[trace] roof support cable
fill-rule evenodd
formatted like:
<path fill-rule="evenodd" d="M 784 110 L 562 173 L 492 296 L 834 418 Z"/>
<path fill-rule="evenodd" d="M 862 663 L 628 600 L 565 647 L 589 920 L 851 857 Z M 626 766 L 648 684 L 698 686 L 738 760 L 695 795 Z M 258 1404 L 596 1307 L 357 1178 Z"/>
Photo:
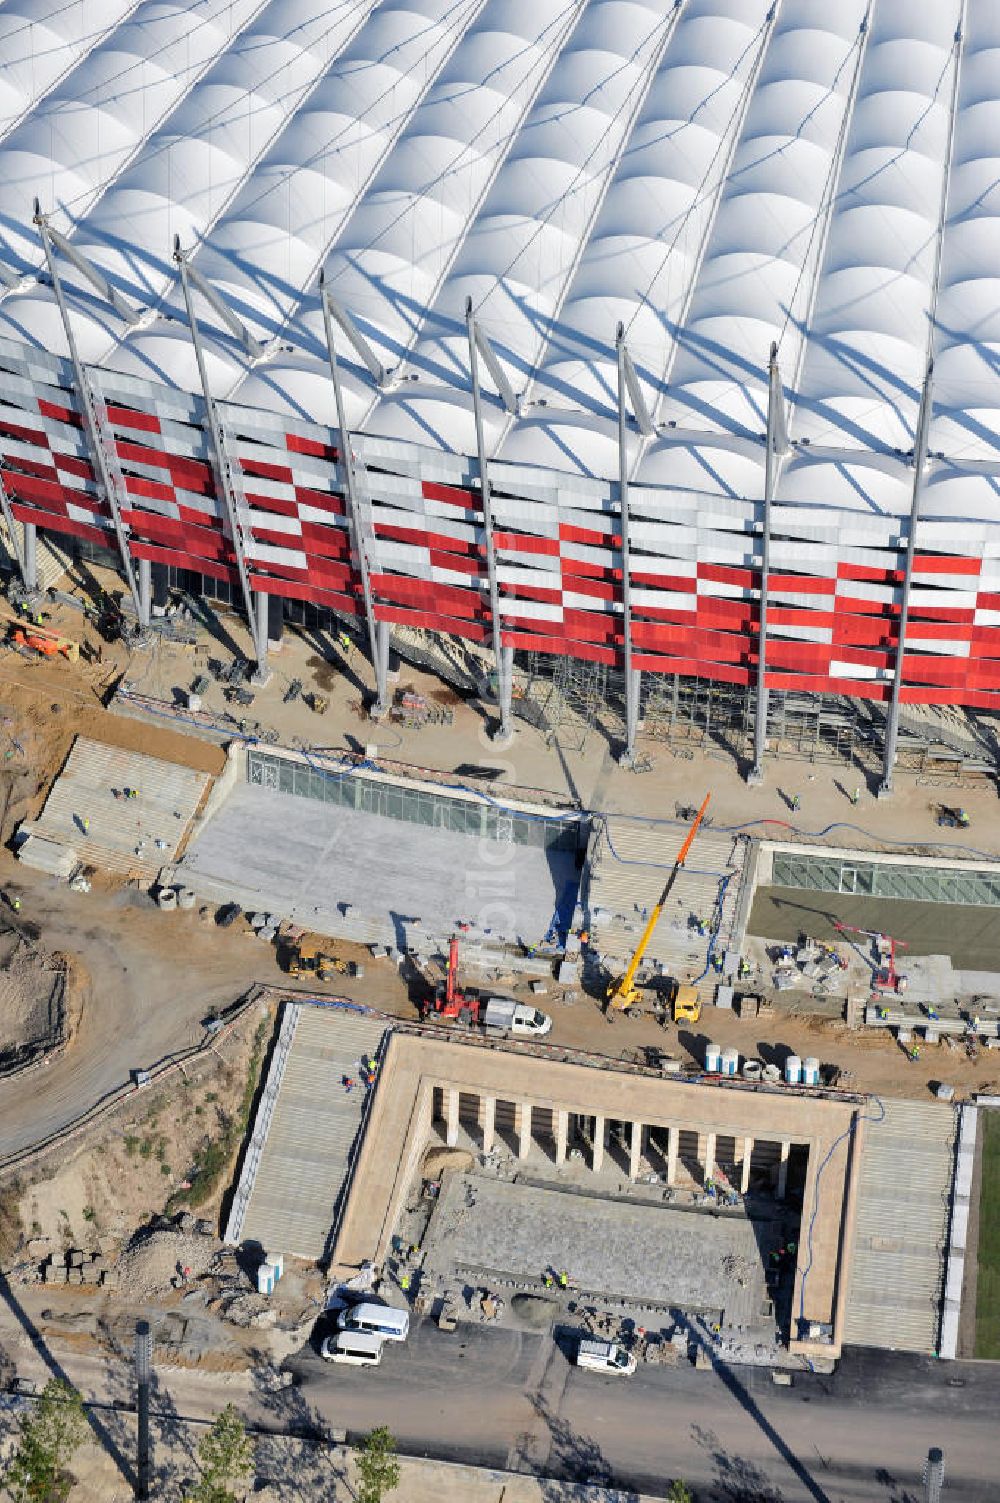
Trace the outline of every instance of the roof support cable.
<path fill-rule="evenodd" d="M 247 543 L 253 539 L 248 505 L 235 466 L 235 457 L 229 455 L 226 433 L 210 390 L 202 343 L 194 310 L 191 286 L 191 270 L 181 249 L 179 237 L 175 237 L 173 257 L 180 271 L 181 286 L 204 400 L 213 454 L 217 487 L 224 505 L 257 665 L 256 681 L 265 682 L 267 675 L 267 627 L 258 614 L 247 563 Z"/>
<path fill-rule="evenodd" d="M 329 363 L 335 398 L 341 461 L 343 468 L 353 550 L 361 580 L 371 659 L 376 683 L 376 697 L 370 713 L 373 719 L 380 719 L 387 713 L 388 649 L 387 633 L 381 630 L 375 616 L 371 572 L 374 550 L 374 531 L 370 497 L 359 494 L 352 441 L 346 422 L 345 407 L 334 338 L 334 317 L 330 304 L 330 295 L 320 272 L 320 290 Z"/>
<path fill-rule="evenodd" d="M 921 502 L 929 452 L 930 428 L 933 411 L 933 374 L 944 233 L 947 215 L 964 44 L 967 0 L 962 0 L 960 19 L 954 37 L 954 60 L 948 129 L 939 202 L 935 258 L 931 281 L 928 311 L 927 364 L 916 427 L 912 459 L 914 472 L 892 685 L 887 717 L 883 755 L 882 779 L 876 791 L 879 798 L 892 794 L 892 778 L 897 749 L 900 709 L 913 568 Z"/>
<path fill-rule="evenodd" d="M 492 642 L 496 664 L 499 724 L 495 737 L 496 741 L 505 741 L 511 736 L 513 649 L 503 645 L 491 494 L 483 418 L 479 368 L 480 341 L 471 298 L 466 299 L 466 313 L 479 474 L 490 605 Z"/>
<path fill-rule="evenodd" d="M 772 505 L 780 469 L 780 460 L 790 450 L 786 428 L 785 402 L 777 356 L 777 343 L 772 343 L 770 353 L 764 489 L 759 594 L 758 652 L 756 688 L 753 761 L 747 776 L 748 785 L 759 785 L 763 780 L 763 762 L 766 746 L 768 691 L 766 680 L 767 616 L 769 580 Z"/>
<path fill-rule="evenodd" d="M 619 482 L 619 507 L 620 511 L 624 668 L 626 701 L 625 744 L 620 759 L 621 766 L 632 767 L 635 763 L 635 741 L 638 724 L 641 687 L 641 671 L 633 669 L 632 618 L 630 556 L 629 466 L 627 440 L 626 392 L 632 396 L 639 428 L 645 434 L 653 432 L 625 339 L 624 324 L 618 323 L 616 336 Z"/>
<path fill-rule="evenodd" d="M 36 197 L 33 220 L 39 234 L 83 408 L 84 426 L 100 497 L 110 510 L 123 570 L 140 626 L 145 629 L 149 623 L 147 600 L 137 583 L 129 547 L 129 530 L 122 517 L 122 506 L 128 506 L 128 496 L 104 399 L 95 389 L 79 355 L 55 253 L 63 237 L 54 235 Z"/>

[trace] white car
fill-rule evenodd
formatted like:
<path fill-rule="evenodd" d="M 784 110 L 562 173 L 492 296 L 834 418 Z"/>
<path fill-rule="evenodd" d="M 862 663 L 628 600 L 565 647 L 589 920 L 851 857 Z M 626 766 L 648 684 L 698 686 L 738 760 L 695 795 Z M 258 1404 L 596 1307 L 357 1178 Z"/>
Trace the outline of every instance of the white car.
<path fill-rule="evenodd" d="M 384 1339 L 379 1335 L 362 1331 L 340 1331 L 325 1338 L 321 1346 L 321 1355 L 324 1360 L 336 1363 L 362 1366 L 377 1365 L 381 1362 L 384 1344 Z"/>

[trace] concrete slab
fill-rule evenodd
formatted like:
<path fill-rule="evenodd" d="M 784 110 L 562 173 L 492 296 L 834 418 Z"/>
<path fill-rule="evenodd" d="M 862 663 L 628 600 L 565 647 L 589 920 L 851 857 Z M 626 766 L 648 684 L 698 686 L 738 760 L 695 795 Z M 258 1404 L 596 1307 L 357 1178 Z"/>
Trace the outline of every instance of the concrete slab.
<path fill-rule="evenodd" d="M 897 964 L 905 971 L 907 956 L 948 955 L 955 966 L 974 971 L 1000 972 L 1000 926 L 996 907 L 922 902 L 792 888 L 761 887 L 755 896 L 749 923 L 750 933 L 776 941 L 793 942 L 803 932 L 823 940 L 838 939 L 833 921 L 890 934 L 909 946 Z"/>
<path fill-rule="evenodd" d="M 182 863 L 180 876 L 202 896 L 224 900 L 229 897 L 323 932 L 395 943 L 398 947 L 414 943 L 414 931 L 440 945 L 463 921 L 492 938 L 540 940 L 568 883 L 576 881 L 573 853 L 494 842 L 341 807 L 245 783 L 237 787 L 204 827 Z"/>
<path fill-rule="evenodd" d="M 724 1311 L 728 1324 L 760 1328 L 765 1297 L 765 1261 L 778 1233 L 774 1223 L 753 1223 L 741 1215 L 727 1216 L 607 1199 L 592 1195 L 488 1179 L 473 1175 L 450 1175 L 425 1236 L 425 1266 L 436 1273 L 485 1271 L 536 1278 L 549 1268 L 565 1270 L 582 1296 L 655 1302 L 690 1311 Z"/>

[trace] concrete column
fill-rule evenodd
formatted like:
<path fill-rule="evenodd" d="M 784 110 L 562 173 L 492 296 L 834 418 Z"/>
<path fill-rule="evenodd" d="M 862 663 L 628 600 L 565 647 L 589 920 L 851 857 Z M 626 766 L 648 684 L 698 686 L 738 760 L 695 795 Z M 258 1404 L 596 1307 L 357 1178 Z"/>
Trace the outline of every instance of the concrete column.
<path fill-rule="evenodd" d="M 24 586 L 29 593 L 35 591 L 38 586 L 37 561 L 37 528 L 35 524 L 25 522 L 23 526 Z"/>
<path fill-rule="evenodd" d="M 745 1196 L 749 1191 L 752 1154 L 754 1143 L 753 1137 L 745 1137 L 743 1141 L 742 1173 L 741 1180 L 741 1193 Z"/>
<path fill-rule="evenodd" d="M 606 1119 L 602 1116 L 594 1116 L 592 1159 L 592 1170 L 596 1173 L 602 1169 L 605 1152 L 607 1129 Z"/>
<path fill-rule="evenodd" d="M 489 1096 L 482 1096 L 480 1100 L 480 1118 L 483 1146 L 482 1150 L 484 1154 L 490 1153 L 493 1149 L 495 1138 L 495 1127 L 496 1099 Z"/>
<path fill-rule="evenodd" d="M 781 1142 L 781 1154 L 778 1173 L 776 1195 L 778 1199 L 784 1199 L 786 1194 L 787 1182 L 788 1160 L 791 1146 L 788 1140 Z"/>
<path fill-rule="evenodd" d="M 631 1127 L 629 1162 L 629 1177 L 633 1182 L 638 1178 L 642 1154 L 644 1129 L 642 1123 L 633 1121 Z"/>
<path fill-rule="evenodd" d="M 715 1157 L 717 1136 L 714 1132 L 708 1132 L 705 1138 L 705 1156 L 703 1166 L 703 1180 L 706 1181 L 715 1177 Z"/>
<path fill-rule="evenodd" d="M 504 644 L 500 648 L 497 658 L 498 688 L 498 704 L 500 719 L 496 740 L 506 740 L 512 733 L 512 696 L 514 648 Z"/>
<path fill-rule="evenodd" d="M 519 1115 L 518 1126 L 518 1158 L 522 1160 L 527 1158 L 530 1150 L 532 1135 L 532 1106 L 527 1103 L 522 1103 L 518 1110 Z"/>
<path fill-rule="evenodd" d="M 458 1141 L 459 1121 L 459 1090 L 452 1088 L 445 1088 L 446 1142 L 448 1147 L 455 1147 Z"/>
<path fill-rule="evenodd" d="M 668 1186 L 673 1186 L 676 1180 L 677 1164 L 679 1145 L 679 1128 L 671 1126 L 668 1130 L 667 1182 Z"/>
<path fill-rule="evenodd" d="M 370 712 L 372 719 L 382 719 L 389 712 L 388 683 L 389 655 L 389 624 L 379 620 L 376 624 L 376 638 L 373 644 L 373 666 L 375 678 L 375 699 Z"/>
<path fill-rule="evenodd" d="M 169 570 L 167 565 L 154 561 L 151 565 L 152 615 L 163 616 L 169 603 Z"/>
<path fill-rule="evenodd" d="M 257 666 L 252 679 L 255 684 L 263 685 L 268 681 L 270 674 L 267 662 L 269 596 L 264 592 L 256 592 L 253 602 L 255 613 L 255 639 L 258 656 Z"/>
<path fill-rule="evenodd" d="M 279 650 L 283 637 L 283 600 L 281 596 L 274 594 L 268 594 L 268 611 L 267 634 L 269 647 L 274 650 Z"/>
<path fill-rule="evenodd" d="M 555 1161 L 557 1165 L 564 1165 L 567 1155 L 569 1116 L 568 1110 L 557 1108 L 554 1113 L 555 1121 L 555 1134 L 556 1156 Z"/>
<path fill-rule="evenodd" d="M 152 576 L 150 560 L 140 557 L 137 561 L 137 582 L 139 602 L 139 624 L 144 627 L 149 626 L 152 598 Z"/>

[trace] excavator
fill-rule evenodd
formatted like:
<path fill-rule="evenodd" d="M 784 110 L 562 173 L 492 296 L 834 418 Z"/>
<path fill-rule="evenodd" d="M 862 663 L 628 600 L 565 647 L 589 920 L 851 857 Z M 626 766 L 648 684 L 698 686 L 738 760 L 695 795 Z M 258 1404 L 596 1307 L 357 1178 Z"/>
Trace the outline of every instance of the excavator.
<path fill-rule="evenodd" d="M 636 976 L 659 919 L 679 873 L 683 868 L 696 834 L 705 814 L 711 797 L 710 792 L 705 797 L 682 844 L 659 899 L 652 911 L 637 946 L 623 975 L 609 985 L 607 996 L 609 1008 L 616 1011 L 625 1011 L 637 1008 L 642 1001 L 642 993 L 636 982 Z M 700 1021 L 701 1006 L 697 988 L 693 985 L 674 982 L 671 998 L 673 1021 Z"/>

